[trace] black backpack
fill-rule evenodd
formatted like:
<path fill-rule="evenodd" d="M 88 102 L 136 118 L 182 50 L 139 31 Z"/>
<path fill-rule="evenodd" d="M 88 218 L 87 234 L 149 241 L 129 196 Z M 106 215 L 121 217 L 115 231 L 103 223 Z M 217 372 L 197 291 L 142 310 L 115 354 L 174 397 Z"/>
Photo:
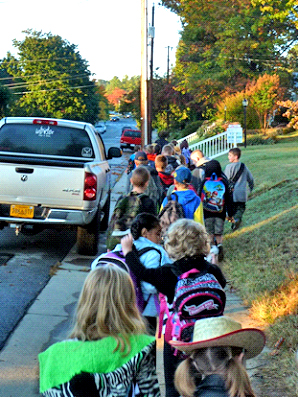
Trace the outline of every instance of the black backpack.
<path fill-rule="evenodd" d="M 173 312 L 168 314 L 168 319 L 166 324 L 165 339 L 167 342 L 171 340 L 180 340 L 189 343 L 192 339 L 194 325 L 195 321 L 203 318 L 221 316 L 224 311 L 226 300 L 225 292 L 218 281 L 215 276 L 207 271 L 200 271 L 196 269 L 191 270 L 179 276 L 175 289 L 173 304 Z"/>

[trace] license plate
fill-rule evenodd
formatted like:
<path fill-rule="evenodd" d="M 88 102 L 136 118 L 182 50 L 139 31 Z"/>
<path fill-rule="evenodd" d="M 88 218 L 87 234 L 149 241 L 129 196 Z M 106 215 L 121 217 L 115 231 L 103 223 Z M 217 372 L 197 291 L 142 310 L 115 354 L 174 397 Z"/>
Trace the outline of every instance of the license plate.
<path fill-rule="evenodd" d="M 24 205 L 11 205 L 10 210 L 10 216 L 14 217 L 23 218 L 33 218 L 34 216 L 34 206 Z"/>

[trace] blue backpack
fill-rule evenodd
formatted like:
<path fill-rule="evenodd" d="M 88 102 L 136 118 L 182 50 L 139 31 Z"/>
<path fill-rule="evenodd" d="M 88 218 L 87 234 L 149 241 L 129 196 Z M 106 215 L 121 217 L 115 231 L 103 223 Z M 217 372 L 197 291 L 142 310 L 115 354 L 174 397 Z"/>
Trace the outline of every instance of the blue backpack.
<path fill-rule="evenodd" d="M 221 177 L 218 177 L 214 172 L 210 177 L 205 178 L 202 189 L 201 198 L 204 210 L 214 213 L 219 213 L 223 212 L 224 208 L 224 197 L 226 189 Z"/>

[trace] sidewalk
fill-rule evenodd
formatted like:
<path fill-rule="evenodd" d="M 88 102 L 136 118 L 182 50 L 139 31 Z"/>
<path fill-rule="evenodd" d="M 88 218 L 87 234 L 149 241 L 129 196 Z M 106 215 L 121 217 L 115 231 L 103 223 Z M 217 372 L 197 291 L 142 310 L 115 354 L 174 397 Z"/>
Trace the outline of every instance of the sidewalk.
<path fill-rule="evenodd" d="M 0 397 L 31 397 L 40 396 L 38 389 L 38 354 L 55 342 L 65 339 L 71 327 L 71 320 L 80 291 L 93 258 L 76 255 L 74 247 L 58 267 L 56 273 L 51 279 L 30 308 L 0 353 Z M 236 295 L 227 291 L 227 300 L 225 314 L 242 323 L 245 328 L 254 326 L 247 309 Z M 259 384 L 258 369 L 265 364 L 266 348 L 263 353 L 255 359 L 250 360 L 247 365 L 253 384 L 254 389 L 258 397 L 262 397 L 259 391 Z M 164 397 L 163 365 L 162 360 L 162 340 L 157 340 L 157 369 L 162 393 Z M 122 193 L 126 182 L 126 175 L 124 173 L 113 189 L 111 210 L 118 196 Z M 102 237 L 99 252 L 105 252 L 105 246 Z"/>

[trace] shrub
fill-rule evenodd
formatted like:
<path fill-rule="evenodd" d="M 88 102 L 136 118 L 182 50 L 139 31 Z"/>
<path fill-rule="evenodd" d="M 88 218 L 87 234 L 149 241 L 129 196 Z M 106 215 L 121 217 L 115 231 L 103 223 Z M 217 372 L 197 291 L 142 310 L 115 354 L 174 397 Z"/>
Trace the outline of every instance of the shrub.
<path fill-rule="evenodd" d="M 248 137 L 247 138 L 247 145 L 253 146 L 256 145 L 264 145 L 273 144 L 277 143 L 277 138 L 269 137 L 263 134 L 255 134 L 257 135 L 252 135 Z"/>
<path fill-rule="evenodd" d="M 192 122 L 187 124 L 186 127 L 180 132 L 185 136 L 189 135 L 195 132 L 200 128 L 203 123 L 203 120 L 197 120 L 199 121 Z"/>

